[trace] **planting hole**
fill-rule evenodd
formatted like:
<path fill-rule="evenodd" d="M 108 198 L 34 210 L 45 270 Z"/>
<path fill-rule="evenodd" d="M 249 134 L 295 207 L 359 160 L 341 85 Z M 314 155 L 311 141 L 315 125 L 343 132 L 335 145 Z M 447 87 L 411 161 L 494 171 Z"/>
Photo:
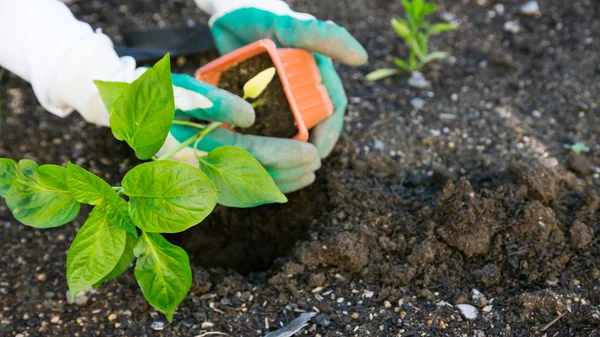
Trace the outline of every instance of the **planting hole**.
<path fill-rule="evenodd" d="M 241 273 L 267 270 L 275 259 L 288 255 L 296 242 L 306 237 L 309 228 L 322 212 L 328 208 L 328 199 L 324 174 L 320 174 L 315 183 L 297 192 L 287 195 L 289 201 L 285 204 L 272 204 L 246 209 L 229 208 L 218 206 L 212 214 L 200 224 L 182 233 L 170 236 L 168 240 L 186 249 L 193 263 L 202 267 L 216 267 L 233 269 Z"/>

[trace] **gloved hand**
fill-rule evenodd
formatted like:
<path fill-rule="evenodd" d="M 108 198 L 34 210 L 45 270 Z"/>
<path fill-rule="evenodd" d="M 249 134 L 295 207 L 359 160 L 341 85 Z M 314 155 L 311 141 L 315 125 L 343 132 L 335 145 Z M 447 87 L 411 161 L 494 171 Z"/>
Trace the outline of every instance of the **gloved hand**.
<path fill-rule="evenodd" d="M 221 53 L 226 53 L 258 40 L 268 38 L 272 40 L 280 47 L 302 48 L 313 52 L 322 76 L 323 82 L 328 91 L 335 109 L 331 116 L 311 130 L 310 142 L 315 145 L 321 158 L 325 157 L 331 152 L 341 133 L 343 125 L 343 117 L 347 104 L 347 98 L 341 80 L 337 74 L 331 60 L 333 58 L 349 65 L 361 65 L 367 62 L 367 53 L 357 40 L 352 37 L 345 29 L 333 23 L 316 20 L 313 16 L 292 11 L 286 3 L 280 0 L 196 0 L 197 4 L 204 10 L 212 15 L 210 22 L 211 28 L 217 47 Z"/>
<path fill-rule="evenodd" d="M 273 138 L 239 134 L 222 128 L 217 128 L 206 136 L 198 145 L 198 149 L 208 152 L 217 147 L 226 145 L 237 146 L 251 153 L 265 168 L 272 177 L 282 192 L 287 193 L 300 189 L 312 183 L 315 178 L 315 171 L 319 169 L 321 164 L 316 148 L 310 144 L 289 139 Z M 172 79 L 175 90 L 176 119 L 185 120 L 194 117 L 203 120 L 222 122 L 242 127 L 247 127 L 253 124 L 255 118 L 254 111 L 248 102 L 239 97 L 228 92 L 198 81 L 189 75 L 173 74 Z M 158 155 L 163 154 L 174 148 L 197 133 L 197 128 L 174 124 L 166 141 Z M 170 159 L 186 162 L 193 165 L 198 166 L 195 150 L 191 147 L 187 147 L 176 154 Z M 203 104 L 201 97 L 207 99 L 213 104 Z M 196 98 L 190 98 L 191 93 L 195 93 Z"/>

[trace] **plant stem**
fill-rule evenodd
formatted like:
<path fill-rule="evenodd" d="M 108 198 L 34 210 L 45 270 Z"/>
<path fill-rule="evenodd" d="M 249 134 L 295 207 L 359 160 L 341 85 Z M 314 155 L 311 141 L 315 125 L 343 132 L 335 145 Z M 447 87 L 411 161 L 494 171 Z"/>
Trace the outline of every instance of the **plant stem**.
<path fill-rule="evenodd" d="M 174 120 L 172 124 L 179 125 L 181 125 L 193 127 L 200 129 L 203 129 L 207 127 L 206 125 L 198 123 L 190 122 L 191 121 Z"/>
<path fill-rule="evenodd" d="M 118 196 L 119 195 L 127 195 L 123 187 L 121 187 L 113 186 L 112 188 L 114 189 Z"/>
<path fill-rule="evenodd" d="M 209 133 L 220 126 L 223 123 L 219 122 L 213 122 L 204 129 L 193 136 L 189 138 L 178 146 L 156 160 L 167 160 L 181 150 L 202 138 Z"/>
<path fill-rule="evenodd" d="M 266 103 L 264 99 L 260 99 L 258 100 L 257 100 L 251 103 L 252 108 L 256 109 L 257 108 L 265 104 Z"/>

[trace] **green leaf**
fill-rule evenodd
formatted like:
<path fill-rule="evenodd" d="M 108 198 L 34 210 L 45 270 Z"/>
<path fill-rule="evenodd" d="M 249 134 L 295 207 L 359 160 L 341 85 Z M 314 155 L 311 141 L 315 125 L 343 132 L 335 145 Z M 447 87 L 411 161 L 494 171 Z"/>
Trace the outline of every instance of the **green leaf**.
<path fill-rule="evenodd" d="M 402 19 L 395 18 L 391 20 L 391 24 L 396 34 L 400 37 L 404 39 L 408 38 L 411 34 L 411 32 L 407 22 L 406 21 Z"/>
<path fill-rule="evenodd" d="M 129 207 L 128 202 L 118 196 L 116 199 L 109 201 L 108 206 L 108 217 L 109 221 L 117 227 L 131 234 L 135 237 L 139 237 L 136 228 L 136 227 L 129 215 Z"/>
<path fill-rule="evenodd" d="M 164 313 L 169 321 L 172 322 L 174 312 L 180 304 L 185 298 L 190 289 L 192 281 L 192 274 L 188 256 L 182 248 L 171 244 L 159 234 L 147 233 L 143 232 L 138 241 L 134 249 L 135 256 L 138 257 L 134 272 L 135 276 L 144 296 L 151 305 L 158 310 Z"/>
<path fill-rule="evenodd" d="M 427 55 L 423 58 L 420 60 L 423 65 L 435 60 L 439 60 L 447 58 L 447 53 L 443 52 L 434 52 Z"/>
<path fill-rule="evenodd" d="M 223 146 L 215 149 L 206 156 L 199 158 L 200 166 L 216 187 L 218 203 L 228 207 L 237 207 L 241 208 L 252 207 L 264 204 L 273 203 L 283 203 L 287 202 L 287 198 L 280 191 L 271 177 L 257 160 L 249 153 L 237 147 L 231 146 Z"/>
<path fill-rule="evenodd" d="M 6 158 L 0 158 L 0 196 L 5 197 L 8 193 L 16 178 L 16 174 L 17 164 L 14 160 Z"/>
<path fill-rule="evenodd" d="M 458 25 L 446 23 L 437 23 L 439 24 L 434 24 L 427 32 L 431 35 L 436 35 L 441 33 L 444 32 L 456 30 L 458 27 Z"/>
<path fill-rule="evenodd" d="M 122 183 L 129 197 L 129 214 L 135 225 L 147 232 L 170 233 L 175 233 L 183 231 L 199 223 L 211 213 L 217 202 L 216 189 L 206 174 L 199 169 L 187 164 L 171 161 L 161 160 L 142 164 L 129 171 L 125 176 Z"/>
<path fill-rule="evenodd" d="M 99 92 L 104 105 L 109 113 L 111 112 L 113 106 L 115 101 L 122 95 L 124 91 L 128 89 L 130 85 L 129 83 L 119 82 L 108 82 L 96 80 L 94 82 Z"/>
<path fill-rule="evenodd" d="M 26 225 L 38 228 L 48 228 L 60 226 L 74 219 L 79 212 L 80 204 L 74 199 L 69 191 L 66 179 L 66 168 L 54 165 L 45 165 L 39 166 L 31 160 L 20 160 L 15 171 L 15 179 L 11 188 L 5 195 L 7 205 L 16 219 Z"/>
<path fill-rule="evenodd" d="M 406 41 L 406 42 L 412 52 L 420 58 L 424 57 L 426 55 L 424 54 L 423 54 L 420 48 L 420 46 L 416 38 L 411 38 Z"/>
<path fill-rule="evenodd" d="M 68 161 L 67 166 L 67 181 L 69 190 L 74 198 L 81 203 L 93 205 L 98 205 L 107 201 L 116 199 L 118 196 L 110 185 L 94 174 Z"/>
<path fill-rule="evenodd" d="M 422 16 L 431 15 L 429 14 L 435 13 L 435 12 L 437 8 L 435 3 L 427 3 L 423 5 L 421 13 Z"/>
<path fill-rule="evenodd" d="M 417 54 L 420 58 L 421 59 L 428 55 L 428 36 L 422 33 L 420 33 L 416 35 L 416 40 L 418 44 L 419 51 Z"/>
<path fill-rule="evenodd" d="M 409 66 L 407 62 L 403 60 L 398 58 L 394 58 L 394 63 L 400 68 L 407 71 L 411 71 L 410 70 Z"/>
<path fill-rule="evenodd" d="M 71 300 L 73 300 L 78 293 L 99 282 L 114 269 L 121 257 L 126 245 L 126 232 L 113 225 L 108 219 L 108 210 L 106 205 L 100 205 L 95 207 L 82 227 L 77 234 L 69 249 L 67 257 L 67 280 L 70 292 Z"/>
<path fill-rule="evenodd" d="M 135 259 L 135 256 L 133 252 L 134 247 L 136 243 L 136 237 L 129 233 L 126 233 L 126 241 L 124 250 L 119 260 L 113 270 L 105 276 L 101 280 L 94 284 L 94 288 L 98 288 L 105 282 L 109 281 L 118 277 L 124 273 L 128 269 Z"/>
<path fill-rule="evenodd" d="M 130 147 L 134 149 L 137 157 L 144 160 L 149 159 L 161 148 L 168 134 L 174 115 L 175 108 L 170 68 L 169 53 L 163 59 L 132 83 L 114 103 L 110 117 L 110 123 L 113 134 L 117 139 L 126 141 Z"/>
<path fill-rule="evenodd" d="M 379 80 L 399 74 L 401 71 L 397 69 L 389 68 L 383 68 L 374 71 L 366 75 L 366 79 L 369 81 L 375 81 Z"/>

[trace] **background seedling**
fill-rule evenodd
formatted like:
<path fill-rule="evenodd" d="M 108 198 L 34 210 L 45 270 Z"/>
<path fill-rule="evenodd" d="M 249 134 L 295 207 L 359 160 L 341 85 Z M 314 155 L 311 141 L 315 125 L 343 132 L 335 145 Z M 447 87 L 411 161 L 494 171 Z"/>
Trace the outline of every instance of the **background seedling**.
<path fill-rule="evenodd" d="M 584 143 L 578 142 L 574 144 L 564 144 L 563 147 L 564 148 L 569 150 L 577 154 L 585 153 L 590 151 L 590 148 L 585 145 Z"/>
<path fill-rule="evenodd" d="M 392 27 L 397 35 L 403 39 L 410 52 L 408 60 L 403 60 L 399 58 L 394 58 L 394 62 L 397 68 L 385 68 L 376 70 L 370 73 L 366 76 L 367 80 L 375 81 L 395 75 L 405 71 L 410 72 L 420 70 L 427 64 L 433 61 L 443 59 L 447 57 L 446 52 L 429 52 L 428 45 L 429 37 L 438 34 L 456 29 L 457 25 L 445 23 L 432 24 L 425 19 L 426 16 L 435 13 L 436 9 L 435 3 L 429 3 L 422 0 L 402 0 L 402 5 L 406 12 L 406 18 L 395 18 L 391 20 Z"/>
<path fill-rule="evenodd" d="M 93 205 L 92 210 L 70 246 L 67 257 L 67 281 L 72 300 L 81 291 L 93 286 L 97 286 L 124 273 L 135 260 L 135 277 L 147 301 L 172 321 L 174 312 L 186 296 L 191 286 L 192 276 L 188 255 L 183 249 L 168 242 L 161 234 L 181 232 L 203 221 L 212 211 L 217 203 L 231 207 L 250 207 L 270 203 L 283 203 L 287 201 L 267 172 L 255 158 L 240 148 L 229 146 L 220 147 L 199 158 L 199 168 L 186 164 L 168 160 L 178 151 L 198 141 L 221 124 L 215 123 L 199 127 L 199 131 L 175 149 L 159 158 L 154 156 L 165 141 L 172 123 L 175 109 L 169 59 L 169 54 L 131 84 L 116 82 L 95 82 L 110 114 L 110 123 L 113 136 L 128 143 L 139 159 L 151 161 L 138 165 L 125 174 L 121 186 L 111 186 L 94 174 L 70 162 L 65 167 L 54 165 L 38 165 L 33 161 L 25 159 L 18 161 L 0 157 L 0 193 L 15 218 L 23 224 L 38 228 L 60 227 L 77 217 L 81 204 Z M 256 88 L 265 83 L 258 80 L 252 94 L 261 93 Z"/>

